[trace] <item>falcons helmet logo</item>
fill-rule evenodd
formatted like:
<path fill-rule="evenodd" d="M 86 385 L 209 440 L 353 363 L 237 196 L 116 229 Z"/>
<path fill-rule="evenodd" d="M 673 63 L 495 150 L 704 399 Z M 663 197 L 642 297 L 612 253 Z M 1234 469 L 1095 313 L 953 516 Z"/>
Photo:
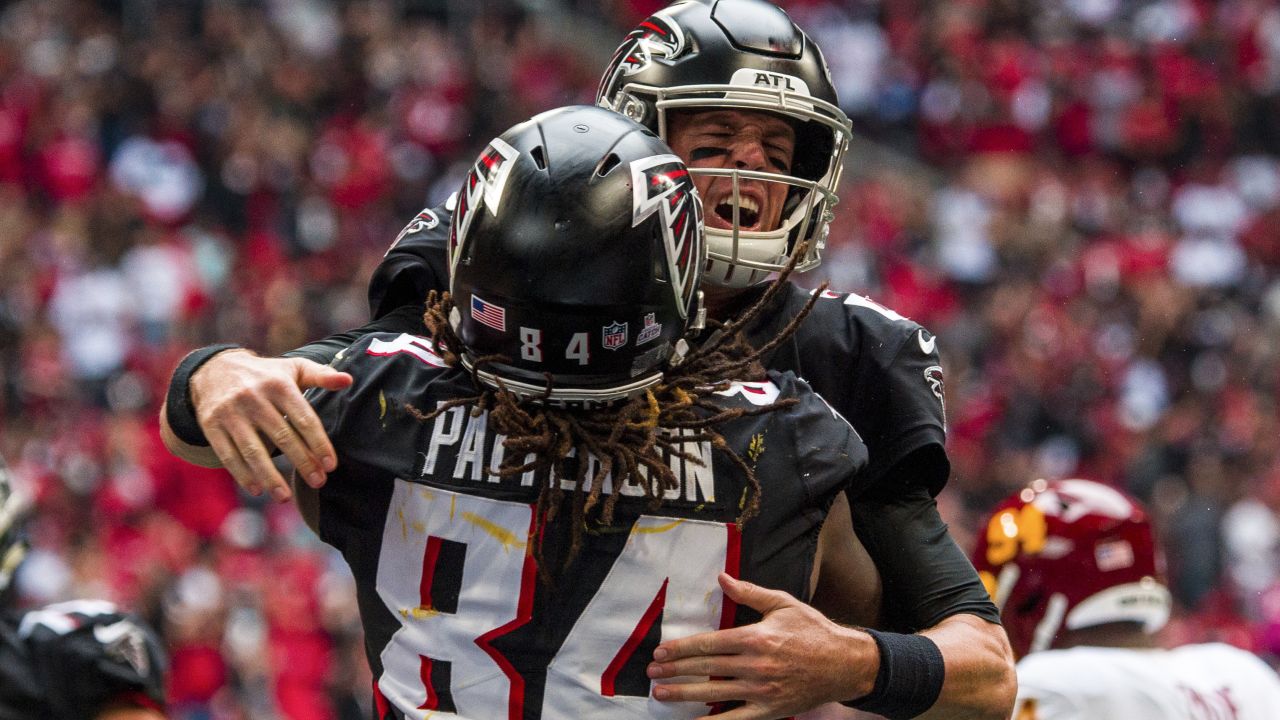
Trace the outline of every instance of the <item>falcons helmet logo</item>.
<path fill-rule="evenodd" d="M 448 250 L 451 273 L 456 265 L 465 236 L 473 218 L 473 212 L 486 207 L 495 217 L 507 178 L 513 165 L 512 160 L 518 156 L 518 150 L 499 138 L 495 138 L 480 155 L 467 177 L 463 192 L 459 194 L 449 236 Z"/>
<path fill-rule="evenodd" d="M 699 261 L 698 245 L 702 230 L 701 206 L 688 170 L 676 155 L 659 155 L 631 163 L 633 195 L 633 227 L 637 226 L 655 213 L 659 213 L 672 287 L 683 319 L 696 290 L 695 262 Z"/>
<path fill-rule="evenodd" d="M 688 47 L 684 32 L 678 24 L 659 12 L 644 21 L 627 35 L 616 51 L 603 78 L 597 94 L 598 98 L 611 98 L 621 78 L 635 74 L 649 65 L 655 57 L 670 60 L 680 57 Z"/>

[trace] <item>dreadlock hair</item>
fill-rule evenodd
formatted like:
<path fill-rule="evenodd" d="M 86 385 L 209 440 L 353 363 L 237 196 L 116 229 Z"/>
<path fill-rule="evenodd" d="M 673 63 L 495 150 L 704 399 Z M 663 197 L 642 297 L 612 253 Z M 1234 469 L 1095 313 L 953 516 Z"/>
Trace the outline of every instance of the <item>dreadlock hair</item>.
<path fill-rule="evenodd" d="M 542 556 L 543 530 L 560 515 L 565 495 L 562 480 L 571 480 L 571 541 L 560 571 L 566 570 L 579 553 L 589 520 L 606 527 L 612 523 L 621 485 L 629 482 L 643 488 L 648 511 L 660 507 L 664 492 L 680 485 L 667 460 L 673 457 L 701 465 L 703 460 L 683 448 L 693 443 L 708 442 L 742 472 L 750 485 L 739 504 L 738 525 L 742 525 L 759 513 L 761 486 L 752 467 L 728 446 L 716 427 L 738 418 L 765 414 L 796 404 L 793 398 L 758 407 L 725 409 L 711 400 L 711 395 L 728 387 L 733 380 L 765 376 L 760 359 L 790 337 L 809 313 L 825 284 L 815 291 L 801 311 L 774 338 L 755 349 L 742 334 L 775 299 L 804 250 L 800 242 L 786 267 L 759 298 L 737 318 L 727 322 L 708 321 L 708 336 L 692 343 L 682 362 L 667 368 L 661 382 L 630 398 L 590 409 L 559 407 L 514 394 L 501 384 L 493 389 L 475 378 L 475 370 L 506 358 L 491 355 L 474 359 L 472 373 L 479 394 L 447 401 L 424 413 L 406 402 L 406 411 L 420 421 L 428 421 L 453 407 L 470 405 L 473 418 L 487 411 L 490 427 L 504 436 L 505 458 L 495 473 L 500 479 L 518 476 L 532 470 L 541 480 L 535 508 L 534 556 L 543 580 L 551 581 Z M 429 292 L 423 318 L 438 355 L 451 367 L 462 366 L 456 350 L 465 347 L 447 320 L 454 306 L 449 293 Z M 602 489 L 610 476 L 615 491 L 606 496 Z M 590 479 L 588 456 L 599 462 Z M 547 374 L 547 394 L 551 388 L 551 376 Z"/>

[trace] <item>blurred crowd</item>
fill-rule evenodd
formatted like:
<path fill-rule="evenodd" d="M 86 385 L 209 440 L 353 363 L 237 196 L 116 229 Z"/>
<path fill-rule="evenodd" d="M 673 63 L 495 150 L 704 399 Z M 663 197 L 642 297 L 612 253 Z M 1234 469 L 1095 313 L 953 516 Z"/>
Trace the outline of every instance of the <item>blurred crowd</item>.
<path fill-rule="evenodd" d="M 367 278 L 404 222 L 452 191 L 483 142 L 518 120 L 551 106 L 592 101 L 597 77 L 624 31 L 664 3 L 653 0 L 351 0 L 21 0 L 0 8 L 0 451 L 39 499 L 31 531 L 35 551 L 17 580 L 23 604 L 95 595 L 142 611 L 162 631 L 174 659 L 170 695 L 180 720 L 342 720 L 366 717 L 370 684 L 348 572 L 302 525 L 295 510 L 242 494 L 226 474 L 190 467 L 166 456 L 154 419 L 172 366 L 190 348 L 217 340 L 277 353 L 365 321 Z M 1280 6 L 1265 0 L 797 0 L 780 2 L 822 46 L 857 133 L 824 266 L 801 281 L 864 293 L 933 329 L 944 356 L 952 479 L 940 502 L 959 543 L 968 546 L 979 512 L 1033 477 L 1085 476 L 1126 488 L 1150 503 L 1162 532 L 1178 609 L 1170 640 L 1223 639 L 1274 659 L 1280 654 L 1280 140 Z"/>

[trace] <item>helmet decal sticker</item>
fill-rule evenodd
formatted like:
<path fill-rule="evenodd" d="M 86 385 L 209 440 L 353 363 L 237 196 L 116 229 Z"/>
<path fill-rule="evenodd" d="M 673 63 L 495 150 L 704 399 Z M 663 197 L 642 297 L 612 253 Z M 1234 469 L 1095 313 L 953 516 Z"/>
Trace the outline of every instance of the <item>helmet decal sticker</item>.
<path fill-rule="evenodd" d="M 602 80 L 597 96 L 602 99 L 613 92 L 620 78 L 638 73 L 649 65 L 655 57 L 668 60 L 675 59 L 683 55 L 688 46 L 684 33 L 680 25 L 667 17 L 661 11 L 644 21 L 627 35 L 616 51 Z"/>
<path fill-rule="evenodd" d="M 602 328 L 602 345 L 605 349 L 612 350 L 617 350 L 626 345 L 628 337 L 628 323 L 616 321 Z"/>
<path fill-rule="evenodd" d="M 683 318 L 696 290 L 694 257 L 697 253 L 697 240 L 702 227 L 701 204 L 697 198 L 692 180 L 682 161 L 674 155 L 658 155 L 631 163 L 633 186 L 633 227 L 637 226 L 656 212 L 660 213 L 670 277 Z"/>
<path fill-rule="evenodd" d="M 480 323 L 495 330 L 505 332 L 505 308 L 486 301 L 475 295 L 471 295 L 470 311 L 471 317 Z"/>
<path fill-rule="evenodd" d="M 505 183 L 513 165 L 512 160 L 518 156 L 518 151 L 500 138 L 494 138 L 481 154 L 468 174 L 464 186 L 464 192 L 457 196 L 457 207 L 453 217 L 448 246 L 448 254 L 451 271 L 456 265 L 460 250 L 473 217 L 472 212 L 486 206 L 492 215 L 496 216 Z"/>
<path fill-rule="evenodd" d="M 637 334 L 636 341 L 636 345 L 641 345 L 649 342 L 660 336 L 663 327 L 662 323 L 656 322 L 656 313 L 647 313 L 644 317 L 644 326 Z"/>

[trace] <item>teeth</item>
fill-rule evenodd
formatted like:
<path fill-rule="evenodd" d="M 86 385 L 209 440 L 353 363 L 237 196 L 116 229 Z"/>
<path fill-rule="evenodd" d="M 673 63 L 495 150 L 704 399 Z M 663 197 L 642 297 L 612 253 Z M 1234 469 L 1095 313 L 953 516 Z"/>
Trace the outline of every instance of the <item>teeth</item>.
<path fill-rule="evenodd" d="M 752 197 L 741 196 L 740 198 L 739 205 L 742 210 L 747 210 L 753 212 L 759 212 L 759 205 Z"/>

